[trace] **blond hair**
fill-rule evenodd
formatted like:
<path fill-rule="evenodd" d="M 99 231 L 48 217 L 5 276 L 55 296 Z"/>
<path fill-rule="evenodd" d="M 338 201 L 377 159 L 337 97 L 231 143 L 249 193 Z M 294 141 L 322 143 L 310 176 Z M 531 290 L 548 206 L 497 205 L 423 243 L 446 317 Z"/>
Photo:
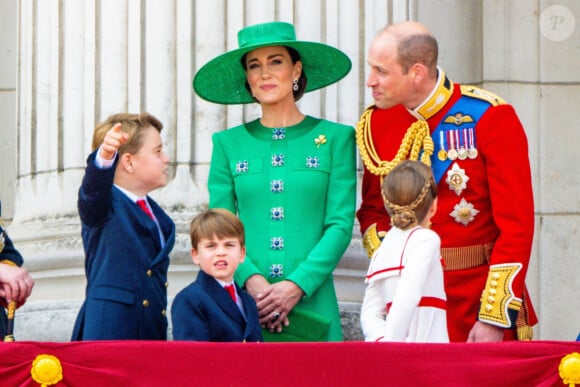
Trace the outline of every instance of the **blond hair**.
<path fill-rule="evenodd" d="M 121 155 L 125 153 L 135 154 L 143 146 L 143 137 L 144 129 L 151 127 L 155 128 L 159 132 L 161 132 L 163 125 L 156 117 L 148 113 L 144 112 L 139 114 L 123 113 L 115 114 L 110 116 L 104 121 L 98 124 L 94 130 L 92 144 L 92 151 L 95 151 L 102 143 L 107 132 L 117 123 L 122 123 L 122 132 L 129 134 L 129 140 L 118 149 L 118 154 Z"/>

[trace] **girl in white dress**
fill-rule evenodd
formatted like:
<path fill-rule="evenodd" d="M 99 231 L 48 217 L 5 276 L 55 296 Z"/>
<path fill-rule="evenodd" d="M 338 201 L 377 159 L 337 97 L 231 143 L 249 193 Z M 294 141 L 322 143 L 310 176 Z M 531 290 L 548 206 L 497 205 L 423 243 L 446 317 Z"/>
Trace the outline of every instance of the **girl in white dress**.
<path fill-rule="evenodd" d="M 445 310 L 446 298 L 444 288 L 442 263 L 440 251 L 440 237 L 429 228 L 430 220 L 437 210 L 437 186 L 434 181 L 431 168 L 421 162 L 406 160 L 395 167 L 385 178 L 382 184 L 382 193 L 387 211 L 391 218 L 392 226 L 372 258 L 365 281 L 368 285 L 366 289 L 361 311 L 361 327 L 366 341 L 415 342 L 449 342 Z"/>

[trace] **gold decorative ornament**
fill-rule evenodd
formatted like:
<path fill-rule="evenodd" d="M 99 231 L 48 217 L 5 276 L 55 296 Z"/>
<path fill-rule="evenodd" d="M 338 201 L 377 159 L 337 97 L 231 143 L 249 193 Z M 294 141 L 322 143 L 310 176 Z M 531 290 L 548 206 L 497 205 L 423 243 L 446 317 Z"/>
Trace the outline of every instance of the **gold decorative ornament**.
<path fill-rule="evenodd" d="M 460 223 L 466 226 L 473 221 L 475 217 L 479 212 L 479 210 L 475 209 L 473 205 L 465 200 L 463 197 L 460 202 L 454 206 L 453 211 L 449 215 L 454 218 L 457 223 Z"/>
<path fill-rule="evenodd" d="M 33 380 L 44 387 L 56 384 L 63 379 L 63 372 L 61 364 L 58 358 L 52 355 L 44 354 L 39 354 L 32 363 L 31 375 Z"/>
<path fill-rule="evenodd" d="M 496 106 L 506 104 L 505 100 L 499 96 L 487 90 L 482 89 L 478 87 L 470 85 L 461 85 L 460 87 L 462 95 L 470 96 L 471 97 L 486 101 L 492 105 L 492 106 Z"/>
<path fill-rule="evenodd" d="M 450 123 L 459 126 L 465 123 L 470 123 L 474 122 L 473 118 L 469 115 L 463 115 L 463 114 L 459 112 L 452 115 L 450 115 L 445 118 L 443 122 L 446 123 Z"/>
<path fill-rule="evenodd" d="M 467 182 L 469 181 L 469 177 L 465 174 L 465 170 L 459 167 L 457 163 L 454 163 L 451 169 L 447 171 L 447 177 L 445 181 L 449 186 L 450 190 L 454 191 L 458 197 L 462 192 L 467 186 Z"/>
<path fill-rule="evenodd" d="M 574 352 L 563 357 L 558 368 L 560 378 L 561 378 L 563 383 L 569 386 L 575 386 L 576 384 L 580 384 L 580 353 Z"/>
<path fill-rule="evenodd" d="M 368 227 L 364 234 L 362 238 L 362 242 L 363 246 L 367 253 L 368 258 L 372 258 L 372 256 L 381 244 L 382 240 L 387 233 L 383 231 L 377 231 L 376 224 L 375 223 Z"/>
<path fill-rule="evenodd" d="M 373 174 L 384 178 L 393 168 L 405 159 L 415 160 L 419 160 L 419 155 L 422 149 L 420 161 L 431 167 L 431 162 L 430 158 L 434 151 L 434 144 L 429 132 L 429 127 L 426 121 L 422 120 L 418 120 L 409 127 L 393 160 L 389 161 L 382 161 L 376 150 L 372 139 L 371 130 L 371 116 L 376 106 L 373 105 L 365 110 L 356 126 L 356 139 L 361 157 L 367 169 Z"/>
<path fill-rule="evenodd" d="M 426 101 L 413 110 L 418 114 L 426 119 L 430 118 L 440 111 L 451 98 L 454 88 L 454 84 L 445 74 L 444 70 L 437 66 L 438 76 L 437 83 L 430 97 Z"/>
<path fill-rule="evenodd" d="M 523 266 L 519 263 L 503 264 L 490 266 L 490 270 L 487 278 L 486 285 L 481 297 L 481 308 L 478 316 L 480 321 L 487 322 L 491 324 L 505 328 L 511 328 L 516 321 L 510 321 L 508 310 L 514 310 L 519 311 L 521 308 L 522 300 L 514 295 L 512 285 L 515 278 Z"/>
<path fill-rule="evenodd" d="M 320 134 L 317 138 L 316 137 L 314 141 L 315 143 L 317 148 L 321 147 L 319 146 L 325 144 L 327 140 L 326 141 L 326 136 L 322 134 Z"/>

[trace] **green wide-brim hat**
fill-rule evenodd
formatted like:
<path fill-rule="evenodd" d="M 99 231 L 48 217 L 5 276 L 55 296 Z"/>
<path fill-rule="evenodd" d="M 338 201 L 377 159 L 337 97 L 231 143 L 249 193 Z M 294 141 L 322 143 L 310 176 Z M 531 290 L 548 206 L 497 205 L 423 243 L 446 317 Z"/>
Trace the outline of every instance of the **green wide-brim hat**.
<path fill-rule="evenodd" d="M 255 102 L 251 95 L 245 87 L 246 75 L 241 59 L 245 54 L 255 49 L 268 46 L 285 46 L 293 48 L 299 52 L 304 72 L 307 78 L 306 92 L 316 90 L 336 82 L 346 76 L 350 70 L 352 65 L 350 59 L 341 51 L 328 45 L 316 42 L 296 41 L 294 25 L 283 22 L 270 22 L 246 27 L 238 32 L 238 42 L 239 48 L 225 53 L 206 63 L 196 74 L 193 80 L 193 88 L 200 97 L 208 101 L 223 104 L 242 104 Z"/>

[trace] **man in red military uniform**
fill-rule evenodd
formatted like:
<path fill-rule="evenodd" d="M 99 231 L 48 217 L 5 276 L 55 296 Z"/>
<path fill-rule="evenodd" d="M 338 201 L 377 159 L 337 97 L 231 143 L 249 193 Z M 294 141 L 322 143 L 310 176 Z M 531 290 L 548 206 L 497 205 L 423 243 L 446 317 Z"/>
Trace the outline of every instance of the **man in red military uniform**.
<path fill-rule="evenodd" d="M 435 39 L 425 26 L 415 22 L 403 22 L 386 27 L 376 36 L 369 49 L 368 58 L 370 70 L 366 85 L 371 88 L 375 104 L 364 112 L 357 127 L 357 143 L 365 166 L 362 188 L 362 202 L 357 214 L 363 235 L 363 244 L 370 256 L 379 245 L 382 237 L 390 229 L 390 220 L 385 210 L 380 191 L 381 179 L 403 159 L 419 159 L 432 166 L 439 187 L 438 212 L 432 220 L 432 229 L 441 236 L 450 341 L 499 341 L 503 339 L 532 339 L 531 327 L 537 320 L 526 291 L 524 281 L 531 252 L 534 228 L 534 206 L 526 135 L 513 107 L 492 93 L 475 87 L 454 84 L 437 65 L 438 47 Z"/>

